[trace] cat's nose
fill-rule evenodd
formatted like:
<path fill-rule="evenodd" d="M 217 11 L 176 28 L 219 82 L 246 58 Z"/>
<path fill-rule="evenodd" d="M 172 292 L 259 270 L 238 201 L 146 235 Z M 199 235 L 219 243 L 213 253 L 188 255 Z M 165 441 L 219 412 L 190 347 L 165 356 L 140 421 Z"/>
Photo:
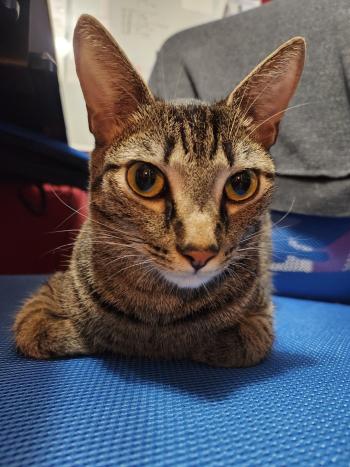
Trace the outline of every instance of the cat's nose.
<path fill-rule="evenodd" d="M 211 259 L 217 255 L 218 251 L 218 246 L 211 246 L 206 249 L 196 249 L 192 247 L 186 248 L 181 250 L 181 254 L 189 260 L 192 266 L 196 270 L 198 270 L 205 266 L 209 261 Z"/>

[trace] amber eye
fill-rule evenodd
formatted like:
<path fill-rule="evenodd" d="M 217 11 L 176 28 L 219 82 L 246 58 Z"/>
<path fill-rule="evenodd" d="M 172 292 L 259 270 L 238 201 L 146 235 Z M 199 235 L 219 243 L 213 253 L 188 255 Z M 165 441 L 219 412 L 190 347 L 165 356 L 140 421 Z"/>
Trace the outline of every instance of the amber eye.
<path fill-rule="evenodd" d="M 150 164 L 141 162 L 136 162 L 128 168 L 127 175 L 127 181 L 131 189 L 140 196 L 148 198 L 152 198 L 160 194 L 164 188 L 165 182 L 164 175 L 154 166 Z"/>
<path fill-rule="evenodd" d="M 235 174 L 228 179 L 225 186 L 225 192 L 227 196 L 231 201 L 238 202 L 244 201 L 250 198 L 257 192 L 258 186 L 258 176 L 254 171 L 250 170 L 245 170 Z"/>

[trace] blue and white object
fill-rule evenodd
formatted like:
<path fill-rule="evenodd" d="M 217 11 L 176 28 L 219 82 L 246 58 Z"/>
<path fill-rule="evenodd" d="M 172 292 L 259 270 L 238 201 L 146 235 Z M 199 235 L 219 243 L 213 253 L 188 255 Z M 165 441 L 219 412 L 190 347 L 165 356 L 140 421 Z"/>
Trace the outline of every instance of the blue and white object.
<path fill-rule="evenodd" d="M 272 219 L 274 223 L 273 234 L 273 255 L 272 270 L 274 274 L 274 286 L 277 294 L 346 303 L 350 303 L 350 218 L 337 218 L 290 214 L 284 216 L 282 212 L 272 212 Z"/>

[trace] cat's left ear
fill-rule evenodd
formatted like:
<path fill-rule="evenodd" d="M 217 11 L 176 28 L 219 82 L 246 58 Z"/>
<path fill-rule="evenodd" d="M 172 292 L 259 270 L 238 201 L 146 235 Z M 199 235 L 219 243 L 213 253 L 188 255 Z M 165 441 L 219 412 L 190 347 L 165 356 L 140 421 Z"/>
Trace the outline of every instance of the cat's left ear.
<path fill-rule="evenodd" d="M 142 105 L 154 102 L 154 98 L 147 86 L 138 74 L 108 31 L 94 17 L 87 15 L 82 15 L 78 21 L 74 33 L 74 52 L 77 72 L 86 103 L 88 114 L 90 131 L 94 134 L 97 146 L 107 146 L 122 133 L 130 116 Z"/>
<path fill-rule="evenodd" d="M 306 45 L 303 37 L 295 37 L 284 44 L 257 66 L 233 91 L 226 100 L 226 104 L 235 108 L 239 107 L 245 120 L 249 127 L 251 137 L 268 150 L 275 143 L 278 133 L 279 124 L 296 89 L 304 66 Z"/>

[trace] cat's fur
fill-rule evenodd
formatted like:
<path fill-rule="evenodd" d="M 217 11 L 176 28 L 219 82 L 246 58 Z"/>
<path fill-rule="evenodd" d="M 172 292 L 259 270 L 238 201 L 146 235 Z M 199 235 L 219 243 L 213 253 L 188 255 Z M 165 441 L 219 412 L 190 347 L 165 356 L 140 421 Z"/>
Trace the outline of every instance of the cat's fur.
<path fill-rule="evenodd" d="M 265 357 L 273 342 L 273 324 L 269 268 L 270 254 L 270 225 L 268 208 L 273 188 L 274 164 L 267 151 L 276 140 L 279 122 L 298 83 L 304 62 L 305 44 L 302 38 L 293 38 L 265 60 L 225 100 L 212 105 L 201 103 L 168 103 L 155 99 L 109 34 L 93 17 L 82 16 L 77 24 L 74 40 L 77 70 L 87 104 L 90 128 L 97 140 L 91 159 L 90 202 L 89 215 L 77 239 L 68 271 L 54 274 L 24 305 L 16 317 L 14 328 L 17 348 L 29 357 L 46 358 L 111 351 L 118 354 L 166 358 L 187 358 L 217 366 L 252 366 Z M 165 195 L 156 199 L 141 198 L 132 192 L 125 180 L 126 165 L 135 160 L 149 162 L 160 168 L 168 180 L 169 189 Z M 225 182 L 232 173 L 248 168 L 258 170 L 260 181 L 258 194 L 249 201 L 237 204 L 228 201 L 223 194 Z M 219 250 L 206 266 L 195 272 L 181 251 L 189 246 L 196 251 Z"/>

